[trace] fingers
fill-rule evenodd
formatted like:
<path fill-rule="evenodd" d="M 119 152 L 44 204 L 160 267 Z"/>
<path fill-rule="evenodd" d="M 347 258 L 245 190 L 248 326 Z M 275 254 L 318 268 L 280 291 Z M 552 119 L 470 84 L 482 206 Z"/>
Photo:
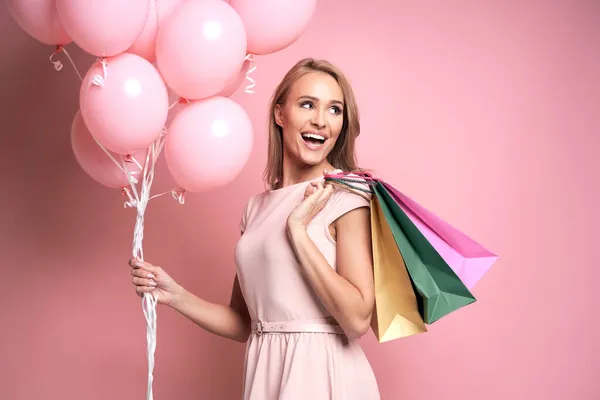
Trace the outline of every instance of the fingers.
<path fill-rule="evenodd" d="M 305 199 L 318 192 L 319 190 L 323 190 L 328 184 L 327 184 L 323 181 L 312 181 L 307 187 L 304 195 Z"/>
<path fill-rule="evenodd" d="M 133 277 L 132 282 L 135 286 L 136 294 L 141 297 L 146 293 L 152 292 L 157 288 L 157 283 L 155 280 L 156 276 L 161 272 L 161 268 L 150 263 L 135 259 L 129 260 L 129 265 L 131 268 L 130 272 Z"/>
<path fill-rule="evenodd" d="M 141 297 L 142 297 L 144 293 L 149 293 L 155 290 L 155 288 L 154 287 L 136 286 L 136 293 Z"/>
<path fill-rule="evenodd" d="M 325 185 L 323 181 L 311 181 L 307 188 L 307 193 L 308 193 L 312 194 L 325 187 Z"/>
<path fill-rule="evenodd" d="M 132 280 L 133 284 L 137 286 L 150 287 L 155 287 L 158 285 L 157 284 L 154 280 L 145 278 L 133 277 Z"/>
<path fill-rule="evenodd" d="M 328 185 L 324 188 L 318 189 L 311 197 L 310 201 L 312 202 L 312 210 L 310 214 L 315 215 L 323 210 L 328 201 L 331 197 L 334 192 L 333 186 Z"/>
<path fill-rule="evenodd" d="M 158 286 L 155 280 L 155 275 L 142 268 L 132 268 L 131 271 L 132 279 L 132 283 L 137 286 L 148 287 L 152 288 Z"/>
<path fill-rule="evenodd" d="M 309 183 L 311 184 L 306 188 L 315 191 L 318 189 L 322 189 L 324 186 L 324 182 L 322 181 L 314 181 Z"/>
<path fill-rule="evenodd" d="M 149 263 L 138 259 L 130 259 L 129 261 L 129 265 L 134 268 L 141 267 L 146 267 L 151 266 L 153 265 Z"/>
<path fill-rule="evenodd" d="M 132 268 L 131 271 L 131 275 L 135 277 L 145 278 L 154 279 L 156 276 L 150 272 L 142 268 Z"/>
<path fill-rule="evenodd" d="M 320 185 L 311 195 L 306 198 L 306 200 L 311 201 L 317 205 L 323 203 L 324 204 L 332 195 L 334 191 L 334 187 L 331 185 Z"/>
<path fill-rule="evenodd" d="M 156 274 L 160 272 L 161 268 L 150 263 L 135 259 L 131 259 L 128 264 L 133 268 L 141 268 L 152 273 L 156 275 Z"/>
<path fill-rule="evenodd" d="M 305 199 L 312 195 L 315 192 L 316 188 L 312 183 L 308 186 L 307 187 L 304 196 Z"/>
<path fill-rule="evenodd" d="M 325 203 L 326 201 L 330 199 L 334 192 L 334 187 L 331 185 L 326 185 L 324 189 L 322 191 L 320 196 L 319 197 L 318 201 L 321 202 Z"/>

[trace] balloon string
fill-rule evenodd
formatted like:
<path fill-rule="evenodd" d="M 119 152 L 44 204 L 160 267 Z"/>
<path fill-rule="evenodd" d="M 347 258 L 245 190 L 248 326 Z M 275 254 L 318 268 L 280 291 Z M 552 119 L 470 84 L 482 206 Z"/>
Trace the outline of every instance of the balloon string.
<path fill-rule="evenodd" d="M 256 82 L 252 77 L 251 79 L 250 74 L 254 72 L 257 68 L 257 64 L 256 63 L 254 54 L 248 54 L 245 58 L 244 60 L 250 62 L 250 67 L 246 73 L 245 75 L 246 79 L 250 82 L 245 88 L 245 92 L 250 94 L 254 94 L 255 93 L 254 88 L 256 86 Z"/>
<path fill-rule="evenodd" d="M 191 101 L 185 98 L 181 97 L 179 99 L 170 104 L 169 109 L 170 110 L 176 106 L 178 104 L 189 104 L 190 102 Z"/>
<path fill-rule="evenodd" d="M 151 188 L 154 180 L 155 166 L 161 151 L 164 147 L 167 131 L 164 127 L 159 136 L 149 147 L 147 153 L 142 175 L 141 187 L 139 192 L 129 173 L 127 164 L 134 162 L 129 160 L 130 157 L 121 156 L 122 165 L 128 175 L 130 184 L 130 188 L 123 188 L 122 193 L 127 196 L 129 201 L 125 202 L 124 206 L 134 208 L 137 210 L 136 220 L 133 237 L 133 258 L 138 259 L 143 261 L 144 257 L 143 251 L 144 219 L 145 212 L 148 202 L 152 199 L 167 193 L 171 193 L 174 198 L 178 199 L 182 205 L 184 190 L 177 189 L 150 197 Z M 147 324 L 147 342 L 148 376 L 147 400 L 153 400 L 153 373 L 155 361 L 156 337 L 156 324 L 157 316 L 156 311 L 157 297 L 151 293 L 144 293 L 142 305 Z"/>
<path fill-rule="evenodd" d="M 97 86 L 104 87 L 105 83 L 107 79 L 108 72 L 107 67 L 107 62 L 106 58 L 102 58 L 98 60 L 101 64 L 102 65 L 103 75 L 96 74 L 92 79 L 91 83 Z"/>
<path fill-rule="evenodd" d="M 136 164 L 140 171 L 144 169 L 143 168 L 141 164 L 130 154 L 127 154 L 125 160 L 127 162 Z"/>
<path fill-rule="evenodd" d="M 162 192 L 164 193 L 157 194 L 150 197 L 149 200 L 151 200 L 155 198 L 160 197 L 164 195 L 171 194 L 173 198 L 179 202 L 179 204 L 184 204 L 185 202 L 185 198 L 184 193 L 185 195 L 185 190 L 183 189 L 171 189 L 173 190 Z"/>
<path fill-rule="evenodd" d="M 55 61 L 54 59 L 59 53 L 63 52 L 71 64 L 81 82 L 83 80 L 82 76 L 79 71 L 77 67 L 69 53 L 64 47 L 63 45 L 57 45 L 55 50 L 49 57 L 49 61 L 53 64 L 55 71 L 60 71 L 63 69 L 63 65 L 61 61 L 57 59 Z"/>
<path fill-rule="evenodd" d="M 57 71 L 61 71 L 63 67 L 62 61 L 58 60 L 53 60 L 54 57 L 63 50 L 63 46 L 61 45 L 57 45 L 55 50 L 49 57 L 49 61 L 54 65 L 54 69 Z"/>
<path fill-rule="evenodd" d="M 119 163 L 111 152 L 107 149 L 92 135 L 93 139 L 97 144 L 113 162 L 125 175 L 127 175 L 129 180 L 135 184 L 139 182 L 137 178 L 133 175 L 139 174 L 143 169 L 140 163 L 131 155 L 126 155 L 131 160 L 128 162 L 134 162 L 138 167 L 140 171 L 129 171 L 123 167 L 121 163 Z"/>
<path fill-rule="evenodd" d="M 153 400 L 153 392 L 152 388 L 153 382 L 153 376 L 152 372 L 154 369 L 154 357 L 157 341 L 156 335 L 157 315 L 156 310 L 157 300 L 157 296 L 150 293 L 144 293 L 142 306 L 147 325 L 147 343 L 148 365 L 148 370 L 149 372 L 148 377 L 147 400 Z"/>

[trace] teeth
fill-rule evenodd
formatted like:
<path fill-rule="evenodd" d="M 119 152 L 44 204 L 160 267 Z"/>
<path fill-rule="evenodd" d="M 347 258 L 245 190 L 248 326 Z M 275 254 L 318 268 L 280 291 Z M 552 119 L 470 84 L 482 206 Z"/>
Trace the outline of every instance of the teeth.
<path fill-rule="evenodd" d="M 304 133 L 303 132 L 302 137 L 307 138 L 311 138 L 323 141 L 325 141 L 325 137 L 324 137 L 320 135 L 309 133 Z"/>

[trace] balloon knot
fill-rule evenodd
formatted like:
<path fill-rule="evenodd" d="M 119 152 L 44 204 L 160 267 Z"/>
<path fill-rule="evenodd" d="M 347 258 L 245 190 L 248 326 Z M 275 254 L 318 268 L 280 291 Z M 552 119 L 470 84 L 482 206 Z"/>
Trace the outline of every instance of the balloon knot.
<path fill-rule="evenodd" d="M 172 197 L 180 203 L 178 204 L 184 204 L 185 202 L 185 189 L 180 188 L 178 189 L 173 189 L 172 192 Z"/>
<path fill-rule="evenodd" d="M 62 45 L 57 45 L 55 51 L 50 55 L 49 60 L 53 65 L 55 70 L 58 71 L 62 70 L 63 66 L 62 62 L 59 60 L 54 60 L 53 58 L 64 49 Z"/>

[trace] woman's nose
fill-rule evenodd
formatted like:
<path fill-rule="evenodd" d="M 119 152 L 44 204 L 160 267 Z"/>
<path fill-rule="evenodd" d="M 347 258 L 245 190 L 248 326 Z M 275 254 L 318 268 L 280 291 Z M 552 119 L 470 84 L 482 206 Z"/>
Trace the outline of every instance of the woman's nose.
<path fill-rule="evenodd" d="M 311 123 L 316 126 L 320 128 L 324 127 L 325 125 L 325 121 L 324 112 L 321 110 L 315 110 L 312 116 Z"/>

